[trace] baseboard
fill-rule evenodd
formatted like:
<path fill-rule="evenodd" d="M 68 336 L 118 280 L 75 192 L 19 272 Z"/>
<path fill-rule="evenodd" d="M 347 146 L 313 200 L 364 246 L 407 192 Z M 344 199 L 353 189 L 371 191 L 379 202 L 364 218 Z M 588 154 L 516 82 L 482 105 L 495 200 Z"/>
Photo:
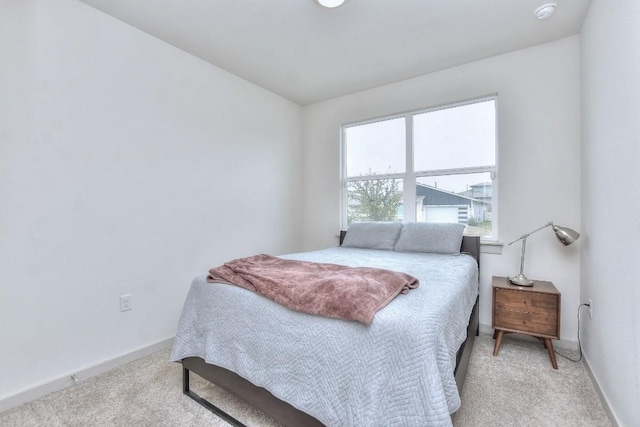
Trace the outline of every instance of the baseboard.
<path fill-rule="evenodd" d="M 479 326 L 480 333 L 487 334 L 493 334 L 493 329 L 491 326 L 491 325 L 480 323 Z"/>
<path fill-rule="evenodd" d="M 583 353 L 583 363 L 587 371 L 593 385 L 599 397 L 604 409 L 608 416 L 612 424 L 612 426 L 617 427 L 621 424 L 617 420 L 612 410 L 608 403 L 608 401 L 601 389 L 598 381 L 590 367 L 587 357 L 586 358 Z"/>
<path fill-rule="evenodd" d="M 562 340 L 553 340 L 553 344 L 554 348 L 559 349 L 564 349 L 572 351 L 578 351 L 578 345 L 577 341 L 573 341 L 561 339 Z M 494 331 L 491 325 L 480 323 L 480 332 L 486 334 L 493 334 Z M 522 334 L 515 334 L 520 339 L 529 340 L 535 340 L 535 338 Z"/>
<path fill-rule="evenodd" d="M 73 385 L 79 382 L 108 371 L 124 364 L 171 347 L 173 343 L 174 337 L 171 337 L 147 346 L 142 347 L 108 360 L 83 368 L 75 372 L 71 372 L 61 377 L 26 389 L 8 397 L 0 400 L 0 412 L 3 412 L 51 393 Z"/>

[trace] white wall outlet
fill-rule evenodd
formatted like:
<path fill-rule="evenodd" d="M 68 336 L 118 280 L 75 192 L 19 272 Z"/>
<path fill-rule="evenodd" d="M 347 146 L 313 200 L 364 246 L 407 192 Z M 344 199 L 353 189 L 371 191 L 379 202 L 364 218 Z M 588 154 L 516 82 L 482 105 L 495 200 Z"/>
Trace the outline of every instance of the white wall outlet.
<path fill-rule="evenodd" d="M 589 306 L 589 318 L 592 319 L 593 317 L 593 303 L 591 299 L 588 300 Z"/>
<path fill-rule="evenodd" d="M 130 294 L 126 294 L 128 295 L 124 295 L 120 296 L 120 311 L 122 312 L 132 310 L 132 295 Z"/>

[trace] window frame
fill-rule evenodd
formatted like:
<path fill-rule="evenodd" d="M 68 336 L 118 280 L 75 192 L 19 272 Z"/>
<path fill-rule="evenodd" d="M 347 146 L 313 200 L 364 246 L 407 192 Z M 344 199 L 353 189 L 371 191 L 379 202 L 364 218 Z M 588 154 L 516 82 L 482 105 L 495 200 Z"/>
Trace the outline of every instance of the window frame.
<path fill-rule="evenodd" d="M 491 189 L 492 193 L 491 207 L 492 211 L 492 232 L 490 237 L 481 237 L 481 241 L 490 242 L 498 241 L 497 225 L 499 220 L 498 207 L 498 148 L 499 144 L 498 129 L 499 104 L 497 94 L 478 98 L 421 109 L 355 122 L 342 124 L 340 133 L 341 185 L 340 221 L 342 229 L 346 229 L 348 222 L 348 186 L 350 182 L 378 179 L 402 179 L 404 206 L 415 206 L 416 200 L 416 193 L 415 188 L 419 178 L 434 176 L 459 175 L 477 173 L 489 173 L 492 185 Z M 485 165 L 459 168 L 414 171 L 414 152 L 413 117 L 421 114 L 485 102 L 493 100 L 495 111 L 495 123 L 494 166 Z M 346 132 L 348 128 L 380 122 L 404 117 L 405 123 L 405 155 L 406 161 L 405 172 L 369 175 L 363 175 L 352 177 L 347 177 L 347 161 Z M 416 222 L 416 210 L 404 208 L 403 222 Z M 411 187 L 414 191 L 406 191 Z"/>

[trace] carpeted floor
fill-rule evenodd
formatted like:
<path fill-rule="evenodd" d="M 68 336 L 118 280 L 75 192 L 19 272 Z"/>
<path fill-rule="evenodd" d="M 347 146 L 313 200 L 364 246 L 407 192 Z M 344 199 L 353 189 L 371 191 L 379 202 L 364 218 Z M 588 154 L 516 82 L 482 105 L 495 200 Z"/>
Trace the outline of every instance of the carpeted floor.
<path fill-rule="evenodd" d="M 462 406 L 452 419 L 455 427 L 480 426 L 611 426 L 582 363 L 575 363 L 558 357 L 558 371 L 552 369 L 546 351 L 539 343 L 506 336 L 498 357 L 492 357 L 493 341 L 490 335 L 481 335 L 475 343 L 462 396 Z M 227 426 L 226 423 L 181 393 L 181 365 L 168 362 L 169 350 L 127 364 L 94 378 L 0 414 L 0 426 Z M 271 427 L 279 425 L 263 414 L 192 374 L 192 388 L 205 398 L 213 402 L 249 426 Z"/>
<path fill-rule="evenodd" d="M 606 427 L 612 425 L 582 362 L 573 362 L 557 355 L 558 371 L 552 368 L 547 351 L 538 341 L 521 339 L 521 336 L 505 335 L 498 357 L 492 357 L 494 342 L 491 335 L 482 335 L 475 342 L 470 364 L 461 397 L 462 405 L 453 417 L 454 425 L 459 427 L 484 426 L 516 426 L 521 427 L 534 426 L 538 427 L 555 426 Z M 575 360 L 579 357 L 577 353 L 568 355 Z M 564 354 L 570 352 L 558 350 Z"/>

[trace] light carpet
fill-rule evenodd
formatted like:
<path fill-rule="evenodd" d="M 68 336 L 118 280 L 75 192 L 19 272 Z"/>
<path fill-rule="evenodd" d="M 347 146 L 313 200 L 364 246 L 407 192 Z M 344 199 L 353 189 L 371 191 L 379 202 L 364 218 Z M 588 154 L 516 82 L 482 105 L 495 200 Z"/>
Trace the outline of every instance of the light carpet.
<path fill-rule="evenodd" d="M 476 339 L 462 396 L 462 406 L 452 419 L 455 427 L 480 426 L 612 426 L 583 365 L 558 357 L 558 370 L 552 369 L 546 350 L 537 342 L 527 341 L 505 335 L 499 356 L 492 357 L 493 341 L 490 335 L 482 335 Z M 169 351 L 165 350 L 122 366 L 106 373 L 0 414 L 0 426 L 228 426 L 224 421 L 182 394 L 182 370 L 179 364 L 168 362 Z M 191 389 L 251 427 L 277 427 L 277 423 L 264 414 L 196 376 L 191 375 Z"/>
<path fill-rule="evenodd" d="M 454 425 L 459 427 L 486 426 L 550 427 L 554 426 L 607 427 L 612 425 L 583 363 L 571 361 L 556 355 L 558 370 L 552 368 L 547 350 L 536 339 L 523 339 L 518 335 L 505 335 L 498 356 L 493 356 L 494 341 L 490 335 L 481 335 L 475 342 L 467 375 L 461 396 L 462 406 L 453 417 Z M 557 350 L 575 360 L 579 356 L 564 350 Z"/>

